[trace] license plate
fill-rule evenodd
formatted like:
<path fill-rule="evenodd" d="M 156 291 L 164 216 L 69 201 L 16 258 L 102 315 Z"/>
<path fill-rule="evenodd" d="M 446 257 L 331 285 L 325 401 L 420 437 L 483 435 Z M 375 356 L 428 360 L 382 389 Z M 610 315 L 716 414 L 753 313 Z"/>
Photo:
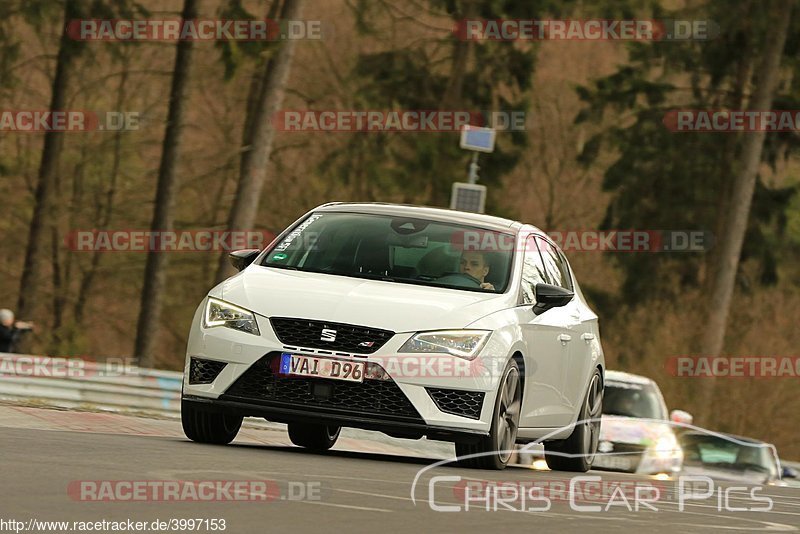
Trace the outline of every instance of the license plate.
<path fill-rule="evenodd" d="M 634 461 L 630 458 L 620 456 L 604 455 L 598 454 L 593 461 L 593 467 L 599 467 L 608 469 L 625 470 L 631 470 Z"/>
<path fill-rule="evenodd" d="M 313 357 L 287 353 L 282 353 L 281 360 L 280 373 L 286 375 L 325 378 L 355 382 L 363 382 L 365 362 L 355 362 Z"/>

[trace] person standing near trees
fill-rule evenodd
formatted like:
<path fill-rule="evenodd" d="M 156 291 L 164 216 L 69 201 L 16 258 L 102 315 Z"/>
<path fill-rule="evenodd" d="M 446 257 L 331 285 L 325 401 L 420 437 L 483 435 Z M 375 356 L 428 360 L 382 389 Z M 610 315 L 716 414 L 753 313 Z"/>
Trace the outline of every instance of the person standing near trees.
<path fill-rule="evenodd" d="M 0 352 L 10 353 L 15 352 L 15 348 L 16 344 L 23 333 L 33 330 L 34 324 L 31 322 L 15 321 L 14 313 L 8 309 L 0 309 Z"/>

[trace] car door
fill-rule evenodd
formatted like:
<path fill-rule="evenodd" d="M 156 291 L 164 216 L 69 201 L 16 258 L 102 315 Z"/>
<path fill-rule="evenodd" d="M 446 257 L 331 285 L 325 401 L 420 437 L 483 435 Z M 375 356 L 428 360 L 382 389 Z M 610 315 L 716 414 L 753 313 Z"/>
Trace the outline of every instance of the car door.
<path fill-rule="evenodd" d="M 576 293 L 572 301 L 562 308 L 561 318 L 568 337 L 569 352 L 566 365 L 562 367 L 561 388 L 566 409 L 571 413 L 577 413 L 585 396 L 585 379 L 589 372 L 589 367 L 593 365 L 592 352 L 597 346 L 597 317 L 585 303 L 576 287 L 569 265 L 563 252 L 552 241 L 546 240 L 541 249 L 546 271 L 557 279 L 558 285 Z"/>
<path fill-rule="evenodd" d="M 535 301 L 534 287 L 538 283 L 552 283 L 549 277 L 535 235 L 530 235 L 525 241 L 520 303 L 516 309 L 517 319 L 526 348 L 525 359 L 526 364 L 523 404 L 520 422 L 522 428 L 551 427 L 559 427 L 569 423 L 572 412 L 568 411 L 563 396 L 562 386 L 569 355 L 569 342 L 563 337 L 569 334 L 563 325 L 566 321 L 563 310 L 554 308 L 538 315 L 533 312 Z"/>

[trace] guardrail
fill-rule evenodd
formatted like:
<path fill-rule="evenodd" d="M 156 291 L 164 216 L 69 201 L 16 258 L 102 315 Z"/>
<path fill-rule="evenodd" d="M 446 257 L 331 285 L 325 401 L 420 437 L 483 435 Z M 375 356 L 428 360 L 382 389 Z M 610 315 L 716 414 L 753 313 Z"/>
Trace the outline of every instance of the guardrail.
<path fill-rule="evenodd" d="M 108 410 L 135 412 L 148 412 L 174 416 L 180 412 L 181 372 L 157 370 L 127 365 L 122 360 L 99 363 L 77 358 L 58 358 L 30 355 L 0 353 L 0 399 L 34 402 L 44 402 L 48 404 L 68 408 L 85 406 Z"/>

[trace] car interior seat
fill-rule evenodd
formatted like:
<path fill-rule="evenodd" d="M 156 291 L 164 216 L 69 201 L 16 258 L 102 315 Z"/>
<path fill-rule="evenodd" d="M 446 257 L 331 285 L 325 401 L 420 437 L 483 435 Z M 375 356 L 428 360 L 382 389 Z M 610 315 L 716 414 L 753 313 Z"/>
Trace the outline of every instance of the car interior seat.
<path fill-rule="evenodd" d="M 418 262 L 417 269 L 420 275 L 436 278 L 442 277 L 445 273 L 459 272 L 459 262 L 460 256 L 452 253 L 448 251 L 446 246 L 442 245 L 432 249 L 423 256 Z"/>
<path fill-rule="evenodd" d="M 359 243 L 355 255 L 355 267 L 357 272 L 365 274 L 380 275 L 388 275 L 391 269 L 389 248 L 385 241 L 374 237 L 362 239 Z"/>
<path fill-rule="evenodd" d="M 492 284 L 497 290 L 501 290 L 505 284 L 505 274 L 508 268 L 508 258 L 496 253 L 485 253 L 484 257 L 489 267 L 489 271 L 485 278 L 485 282 Z"/>

